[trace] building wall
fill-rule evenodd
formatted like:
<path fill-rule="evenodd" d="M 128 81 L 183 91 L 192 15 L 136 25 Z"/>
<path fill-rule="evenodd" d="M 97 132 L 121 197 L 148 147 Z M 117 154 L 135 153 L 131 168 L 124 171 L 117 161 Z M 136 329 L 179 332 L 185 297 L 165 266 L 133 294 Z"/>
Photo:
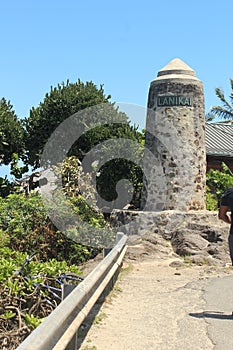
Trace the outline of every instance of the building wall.
<path fill-rule="evenodd" d="M 229 168 L 233 173 L 233 158 L 229 157 L 213 156 L 207 155 L 207 173 L 210 169 L 217 170 L 222 170 L 221 165 L 223 161 Z"/>

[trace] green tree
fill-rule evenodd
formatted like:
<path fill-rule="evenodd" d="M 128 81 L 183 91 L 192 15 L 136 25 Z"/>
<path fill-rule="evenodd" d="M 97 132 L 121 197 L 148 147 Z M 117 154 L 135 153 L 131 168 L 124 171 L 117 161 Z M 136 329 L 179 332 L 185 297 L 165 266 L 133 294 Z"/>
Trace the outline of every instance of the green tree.
<path fill-rule="evenodd" d="M 16 114 L 11 103 L 4 98 L 0 99 L 0 165 L 10 165 L 11 173 L 17 177 L 21 177 L 23 171 L 27 171 L 27 167 L 21 167 L 19 161 L 22 157 L 24 152 L 24 130 L 22 124 L 22 122 L 18 119 Z M 4 178 L 0 177 L 0 196 L 7 196 L 13 189 L 13 185 L 6 177 Z"/>
<path fill-rule="evenodd" d="M 18 157 L 22 156 L 24 148 L 24 141 L 23 143 L 24 132 L 22 124 L 20 120 L 18 119 L 16 114 L 11 103 L 4 98 L 0 99 L 0 144 L 1 164 L 9 165 L 17 153 Z"/>
<path fill-rule="evenodd" d="M 27 162 L 35 168 L 39 166 L 40 156 L 48 139 L 55 129 L 66 119 L 77 112 L 84 111 L 77 115 L 77 122 L 84 126 L 87 125 L 91 127 L 82 134 L 67 152 L 67 156 L 76 156 L 81 162 L 85 155 L 97 145 L 108 139 L 130 139 L 142 145 L 144 135 L 138 131 L 137 126 L 131 126 L 126 114 L 121 112 L 116 108 L 114 103 L 109 102 L 110 96 L 106 96 L 102 86 L 98 89 L 91 81 L 84 84 L 79 79 L 77 83 L 63 83 L 52 89 L 47 93 L 44 99 L 37 108 L 31 108 L 30 115 L 25 121 L 26 133 Z M 120 158 L 123 152 L 119 152 L 119 159 L 111 161 L 106 166 L 101 168 L 100 175 L 98 179 L 98 190 L 101 196 L 110 201 L 116 197 L 115 184 L 122 178 L 128 178 L 134 185 L 138 193 L 139 184 L 142 180 L 142 173 L 135 164 Z M 56 149 L 55 155 L 49 160 L 50 164 L 57 164 L 56 155 L 59 156 L 63 150 L 62 142 L 57 145 L 51 145 L 52 149 Z M 82 168 L 85 173 L 93 172 L 92 161 Z M 93 155 L 93 162 L 102 157 L 97 151 Z M 111 147 L 106 148 L 106 154 L 111 154 Z M 87 107 L 95 106 L 90 113 Z M 60 131 L 59 140 L 65 137 Z M 101 125 L 97 125 L 101 117 Z M 124 149 L 124 144 L 120 144 L 121 148 Z M 132 149 L 131 155 L 135 156 Z M 113 119 L 114 123 L 108 123 Z"/>
<path fill-rule="evenodd" d="M 220 100 L 222 104 L 222 106 L 213 106 L 210 111 L 207 115 L 207 118 L 211 118 L 213 116 L 219 117 L 224 119 L 227 120 L 232 120 L 233 118 L 233 79 L 230 79 L 231 91 L 229 98 L 230 100 L 228 101 L 225 96 L 224 91 L 220 88 L 216 88 L 215 91 L 217 96 Z"/>
<path fill-rule="evenodd" d="M 142 167 L 137 164 L 143 164 L 143 158 L 144 142 L 145 136 L 144 132 L 139 132 L 135 126 L 133 127 L 125 126 L 120 129 L 120 137 L 127 140 L 122 140 L 118 147 L 118 156 L 114 159 L 105 163 L 98 172 L 97 177 L 97 188 L 98 192 L 103 199 L 110 202 L 116 200 L 118 196 L 117 189 L 117 182 L 123 179 L 127 179 L 133 186 L 133 191 L 131 203 L 139 209 L 140 205 L 141 193 L 143 177 L 143 172 Z M 131 140 L 135 142 L 130 148 L 126 141 Z M 108 152 L 111 153 L 111 146 Z"/>
<path fill-rule="evenodd" d="M 23 121 L 26 129 L 26 145 L 27 153 L 26 162 L 36 168 L 39 166 L 40 156 L 47 141 L 50 136 L 60 123 L 75 113 L 88 107 L 102 103 L 107 103 L 111 96 L 107 96 L 104 94 L 103 85 L 98 89 L 96 85 L 92 82 L 88 82 L 84 83 L 79 80 L 75 83 L 68 82 L 60 84 L 56 87 L 51 87 L 50 92 L 46 94 L 44 99 L 37 108 L 33 107 L 30 111 L 30 116 Z"/>

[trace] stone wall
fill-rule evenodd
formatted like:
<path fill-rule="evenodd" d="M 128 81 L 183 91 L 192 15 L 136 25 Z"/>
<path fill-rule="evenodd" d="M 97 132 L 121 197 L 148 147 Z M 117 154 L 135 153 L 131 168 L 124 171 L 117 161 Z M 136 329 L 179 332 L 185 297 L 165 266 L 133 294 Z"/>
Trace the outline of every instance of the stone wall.
<path fill-rule="evenodd" d="M 110 220 L 112 226 L 118 227 L 119 231 L 123 231 L 130 236 L 143 236 L 144 234 L 148 234 L 156 232 L 160 234 L 166 239 L 170 239 L 173 232 L 189 224 L 193 224 L 213 226 L 224 230 L 228 233 L 229 229 L 229 225 L 218 219 L 218 213 L 205 210 L 199 211 L 191 210 L 187 212 L 175 210 L 166 210 L 159 212 L 150 212 L 130 210 L 115 210 L 111 213 Z"/>
<path fill-rule="evenodd" d="M 143 255 L 154 257 L 156 251 L 156 256 L 163 257 L 172 257 L 172 252 L 182 257 L 187 261 L 191 263 L 226 266 L 226 264 L 231 264 L 228 246 L 229 225 L 219 220 L 217 212 L 204 211 L 194 211 L 184 212 L 172 210 L 167 210 L 160 212 L 144 212 L 125 210 L 126 211 L 115 210 L 111 215 L 111 224 L 117 227 L 117 230 L 125 232 L 129 237 L 129 251 L 132 256 L 135 256 L 135 245 Z"/>

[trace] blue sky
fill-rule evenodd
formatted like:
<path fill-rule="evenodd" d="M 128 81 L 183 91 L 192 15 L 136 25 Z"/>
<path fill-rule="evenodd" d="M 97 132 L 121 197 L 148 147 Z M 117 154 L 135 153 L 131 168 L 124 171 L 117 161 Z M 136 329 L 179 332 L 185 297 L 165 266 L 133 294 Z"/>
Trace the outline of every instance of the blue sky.
<path fill-rule="evenodd" d="M 73 82 L 80 78 L 83 82 L 91 80 L 98 85 L 103 83 L 106 94 L 111 94 L 113 101 L 129 103 L 146 106 L 149 84 L 156 76 L 158 71 L 175 57 L 179 57 L 194 69 L 204 85 L 206 110 L 207 113 L 211 106 L 219 103 L 214 91 L 216 87 L 222 87 L 228 96 L 230 92 L 229 78 L 233 78 L 233 47 L 232 43 L 233 31 L 232 21 L 233 5 L 232 0 L 212 1 L 200 1 L 174 0 L 160 1 L 153 0 L 137 1 L 118 0 L 114 2 L 102 0 L 31 1 L 27 0 L 15 1 L 8 0 L 1 3 L 0 22 L 1 39 L 0 96 L 10 100 L 18 116 L 27 117 L 31 106 L 36 107 L 50 89 L 50 87 L 68 79 Z M 143 127 L 144 120 L 133 120 Z"/>

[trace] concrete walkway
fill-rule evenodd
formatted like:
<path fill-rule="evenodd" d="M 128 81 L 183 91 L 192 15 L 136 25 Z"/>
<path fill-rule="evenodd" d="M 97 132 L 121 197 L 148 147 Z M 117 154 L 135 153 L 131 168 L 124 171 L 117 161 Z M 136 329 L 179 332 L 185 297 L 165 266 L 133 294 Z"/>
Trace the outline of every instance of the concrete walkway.
<path fill-rule="evenodd" d="M 107 298 L 96 319 L 96 323 L 91 327 L 80 349 L 85 350 L 194 350 L 220 350 L 233 349 L 233 339 L 232 335 L 233 323 L 233 318 L 231 314 L 233 309 L 233 272 L 231 268 L 195 267 L 170 267 L 170 260 L 162 261 L 155 260 L 136 263 L 129 267 L 128 273 L 123 273 L 117 286 L 116 296 Z"/>
<path fill-rule="evenodd" d="M 206 302 L 204 314 L 195 315 L 195 317 L 204 318 L 207 324 L 208 335 L 212 342 L 216 346 L 212 347 L 216 350 L 233 349 L 233 338 L 232 334 L 233 326 L 233 318 L 232 314 L 233 308 L 233 275 L 227 277 L 211 279 L 208 284 L 204 291 L 203 295 Z"/>

